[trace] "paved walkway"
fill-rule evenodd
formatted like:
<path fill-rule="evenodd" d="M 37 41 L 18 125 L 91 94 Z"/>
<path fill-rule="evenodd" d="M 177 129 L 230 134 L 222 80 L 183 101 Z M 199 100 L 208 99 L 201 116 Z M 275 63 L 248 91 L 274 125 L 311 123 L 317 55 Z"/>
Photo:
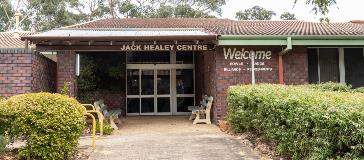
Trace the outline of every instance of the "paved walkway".
<path fill-rule="evenodd" d="M 193 126 L 186 116 L 165 116 L 149 117 L 128 117 L 123 119 L 123 123 L 118 131 L 114 131 L 113 135 L 104 137 L 96 141 L 97 145 L 96 150 L 91 153 L 90 160 L 142 160 L 146 159 L 151 160 L 210 160 L 227 160 L 250 159 L 260 159 L 260 155 L 242 144 L 238 138 L 222 133 L 216 125 L 208 125 L 202 124 Z M 88 147 L 90 144 L 90 139 L 84 137 L 80 142 L 81 147 Z"/>

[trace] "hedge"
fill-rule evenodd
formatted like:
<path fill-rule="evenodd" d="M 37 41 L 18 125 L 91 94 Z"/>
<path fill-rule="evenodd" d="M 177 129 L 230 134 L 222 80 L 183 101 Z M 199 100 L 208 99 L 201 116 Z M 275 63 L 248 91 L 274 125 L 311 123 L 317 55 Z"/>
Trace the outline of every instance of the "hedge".
<path fill-rule="evenodd" d="M 85 123 L 83 106 L 74 99 L 64 95 L 47 93 L 31 93 L 27 94 L 17 95 L 6 100 L 0 107 L 0 125 L 8 127 L 2 130 L 7 133 L 12 137 L 24 137 L 27 145 L 19 150 L 19 157 L 26 159 L 68 159 L 75 150 L 78 143 L 78 139 L 84 128 Z"/>
<path fill-rule="evenodd" d="M 312 88 L 317 89 L 324 91 L 331 91 L 348 92 L 353 91 L 352 88 L 352 86 L 350 85 L 345 84 L 341 83 L 327 82 L 324 83 L 308 85 L 306 85 Z"/>
<path fill-rule="evenodd" d="M 304 86 L 288 86 L 263 84 L 254 86 L 248 85 L 230 87 L 228 91 L 228 107 L 227 120 L 235 132 L 253 131 L 264 136 L 268 140 L 276 144 L 278 153 L 297 159 L 338 159 L 342 158 L 347 159 L 360 159 L 364 158 L 364 94 L 360 93 L 343 92 L 323 91 Z"/>

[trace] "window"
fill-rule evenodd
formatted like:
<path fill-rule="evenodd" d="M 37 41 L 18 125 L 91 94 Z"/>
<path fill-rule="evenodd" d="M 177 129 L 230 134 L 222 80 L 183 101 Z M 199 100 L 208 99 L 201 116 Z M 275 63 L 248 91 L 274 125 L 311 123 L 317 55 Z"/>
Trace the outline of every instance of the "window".
<path fill-rule="evenodd" d="M 127 53 L 127 62 L 130 64 L 169 64 L 170 62 L 170 53 L 168 52 L 129 52 L 131 53 Z"/>
<path fill-rule="evenodd" d="M 309 49 L 308 54 L 308 60 L 309 68 L 308 66 L 309 74 L 309 82 L 312 83 L 334 82 L 339 82 L 340 80 L 339 65 L 339 56 L 338 49 L 336 48 L 322 48 L 318 49 Z"/>
<path fill-rule="evenodd" d="M 193 64 L 194 57 L 192 56 L 194 56 L 193 52 L 177 52 L 176 55 L 176 63 L 179 64 Z"/>
<path fill-rule="evenodd" d="M 345 69 L 345 77 L 346 83 L 347 83 L 353 86 L 354 88 L 364 86 L 364 56 L 363 49 L 361 48 L 346 48 L 345 50 L 344 48 L 345 55 L 344 53 Z"/>
<path fill-rule="evenodd" d="M 363 48 L 309 48 L 308 51 L 308 67 L 309 83 L 322 83 L 331 81 L 332 82 L 344 82 L 351 85 L 355 88 L 364 86 L 364 52 Z"/>

